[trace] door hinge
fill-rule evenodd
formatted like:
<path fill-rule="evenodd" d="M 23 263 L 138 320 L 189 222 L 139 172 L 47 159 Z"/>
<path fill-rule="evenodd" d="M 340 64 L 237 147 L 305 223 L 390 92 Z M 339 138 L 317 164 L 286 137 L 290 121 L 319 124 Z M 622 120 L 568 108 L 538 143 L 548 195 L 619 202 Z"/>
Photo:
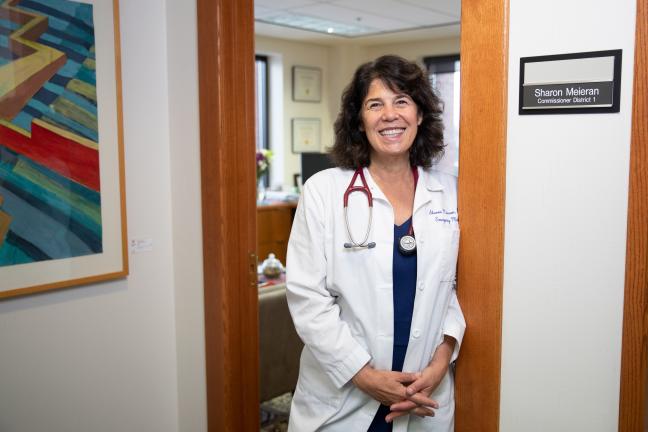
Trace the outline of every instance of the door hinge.
<path fill-rule="evenodd" d="M 256 253 L 249 253 L 249 279 L 250 287 L 256 288 L 258 284 L 258 274 L 257 270 L 258 266 L 258 259 Z"/>

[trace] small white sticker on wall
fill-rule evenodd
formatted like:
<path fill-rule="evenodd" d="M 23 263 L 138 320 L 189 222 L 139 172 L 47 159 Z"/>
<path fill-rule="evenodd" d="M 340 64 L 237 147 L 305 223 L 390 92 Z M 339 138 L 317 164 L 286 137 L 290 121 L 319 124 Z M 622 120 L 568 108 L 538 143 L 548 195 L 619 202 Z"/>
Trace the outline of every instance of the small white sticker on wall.
<path fill-rule="evenodd" d="M 132 253 L 150 252 L 153 248 L 153 241 L 150 237 L 145 239 L 131 239 L 130 244 L 130 248 Z"/>

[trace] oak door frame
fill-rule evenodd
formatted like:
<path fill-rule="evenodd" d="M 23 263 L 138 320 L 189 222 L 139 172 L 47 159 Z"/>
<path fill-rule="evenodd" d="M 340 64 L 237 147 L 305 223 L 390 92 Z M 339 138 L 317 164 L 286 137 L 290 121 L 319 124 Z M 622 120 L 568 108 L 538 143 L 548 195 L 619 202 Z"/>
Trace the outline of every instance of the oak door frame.
<path fill-rule="evenodd" d="M 258 299 L 256 283 L 256 195 L 255 155 L 254 42 L 253 0 L 197 0 L 197 13 L 202 204 L 206 364 L 208 431 L 259 431 L 258 389 Z"/>
<path fill-rule="evenodd" d="M 197 0 L 203 238 L 208 430 L 213 431 L 258 431 L 258 302 L 256 284 L 256 216 L 254 160 L 254 41 L 253 0 Z M 463 343 L 457 381 L 457 432 L 497 431 L 499 422 L 499 404 L 503 259 L 508 35 L 508 0 L 463 0 L 462 5 L 461 159 L 463 174 L 460 180 L 460 207 L 463 231 L 458 273 L 459 295 L 470 329 Z M 492 251 L 487 258 L 482 250 Z M 490 223 L 484 223 L 485 214 Z"/>
<path fill-rule="evenodd" d="M 460 137 L 459 158 L 459 212 L 461 224 L 461 234 L 457 278 L 458 297 L 466 319 L 467 328 L 456 370 L 456 409 L 455 432 L 494 432 L 499 431 L 504 247 L 508 81 L 509 0 L 462 0 L 461 33 Z"/>
<path fill-rule="evenodd" d="M 645 0 L 637 0 L 637 6 L 632 116 L 629 188 L 624 303 L 619 410 L 618 432 L 644 431 L 648 349 L 648 163 L 648 93 L 647 89 L 648 75 L 648 9 Z"/>

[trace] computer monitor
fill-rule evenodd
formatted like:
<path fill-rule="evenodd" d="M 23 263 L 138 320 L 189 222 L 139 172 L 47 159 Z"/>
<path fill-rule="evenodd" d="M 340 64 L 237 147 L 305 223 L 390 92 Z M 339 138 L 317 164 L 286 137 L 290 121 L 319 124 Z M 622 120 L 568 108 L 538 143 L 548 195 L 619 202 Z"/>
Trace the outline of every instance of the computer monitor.
<path fill-rule="evenodd" d="M 316 173 L 325 169 L 334 167 L 335 165 L 327 153 L 301 153 L 301 172 L 302 184 L 306 182 L 306 180 Z"/>

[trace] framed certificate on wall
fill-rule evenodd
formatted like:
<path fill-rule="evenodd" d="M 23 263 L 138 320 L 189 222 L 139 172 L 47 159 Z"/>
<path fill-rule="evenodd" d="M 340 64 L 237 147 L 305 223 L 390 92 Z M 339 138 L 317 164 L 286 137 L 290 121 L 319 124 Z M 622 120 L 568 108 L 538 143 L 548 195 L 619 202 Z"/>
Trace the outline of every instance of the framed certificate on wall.
<path fill-rule="evenodd" d="M 314 118 L 294 118 L 292 121 L 292 149 L 293 153 L 320 153 L 320 134 L 321 132 L 320 119 Z"/>
<path fill-rule="evenodd" d="M 293 66 L 293 100 L 301 102 L 320 102 L 321 98 L 321 68 L 299 66 Z"/>

